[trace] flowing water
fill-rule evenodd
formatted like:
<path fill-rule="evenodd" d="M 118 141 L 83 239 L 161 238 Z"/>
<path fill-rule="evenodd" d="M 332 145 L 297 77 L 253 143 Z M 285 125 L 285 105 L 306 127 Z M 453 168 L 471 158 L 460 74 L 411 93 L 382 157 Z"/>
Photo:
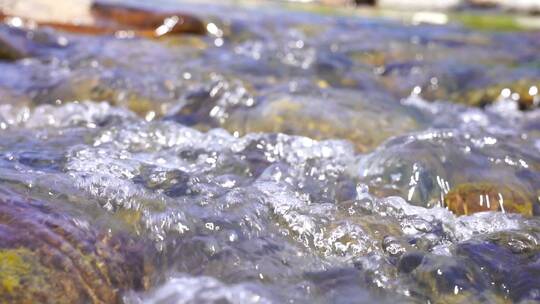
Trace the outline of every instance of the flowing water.
<path fill-rule="evenodd" d="M 126 303 L 485 303 L 540 302 L 540 108 L 540 35 L 535 31 L 505 32 L 470 29 L 458 23 L 409 25 L 390 19 L 305 12 L 273 5 L 251 6 L 163 2 L 161 6 L 186 10 L 208 21 L 208 36 L 185 35 L 158 39 L 75 35 L 42 28 L 26 34 L 35 56 L 12 62 L 0 61 L 0 198 L 6 210 L 0 210 L 0 257 L 4 259 L 25 240 L 29 248 L 50 259 L 68 257 L 59 269 L 74 269 L 84 280 L 89 301 L 100 302 L 100 276 L 87 268 L 122 261 L 116 255 L 142 258 L 117 282 L 115 267 L 109 280 L 121 290 L 121 300 Z M 29 283 L 0 274 L 4 294 Z M 55 272 L 47 280 L 62 280 L 62 274 Z M 28 271 L 36 277 L 44 274 L 34 267 Z M 86 262 L 86 253 L 95 251 L 95 257 Z M 124 241 L 110 245 L 116 235 Z M 28 260 L 31 253 L 17 253 Z"/>

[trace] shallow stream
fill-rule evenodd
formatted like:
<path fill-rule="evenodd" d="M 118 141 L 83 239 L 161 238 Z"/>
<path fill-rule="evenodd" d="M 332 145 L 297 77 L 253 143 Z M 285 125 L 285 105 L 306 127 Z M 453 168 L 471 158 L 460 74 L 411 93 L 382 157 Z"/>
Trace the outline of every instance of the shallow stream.
<path fill-rule="evenodd" d="M 510 303 L 540 301 L 540 33 L 533 31 L 498 31 L 474 29 L 457 22 L 443 25 L 409 23 L 387 18 L 321 11 L 309 12 L 276 4 L 250 5 L 179 3 L 162 1 L 162 8 L 182 9 L 207 21 L 208 35 L 183 35 L 153 39 L 69 34 L 45 28 L 24 32 L 33 51 L 31 58 L 0 62 L 0 271 L 0 299 L 17 299 L 17 293 L 38 294 L 44 301 L 59 300 L 101 303 L 113 299 L 127 303 Z M 0 31 L 13 33 L 18 30 L 1 24 Z"/>

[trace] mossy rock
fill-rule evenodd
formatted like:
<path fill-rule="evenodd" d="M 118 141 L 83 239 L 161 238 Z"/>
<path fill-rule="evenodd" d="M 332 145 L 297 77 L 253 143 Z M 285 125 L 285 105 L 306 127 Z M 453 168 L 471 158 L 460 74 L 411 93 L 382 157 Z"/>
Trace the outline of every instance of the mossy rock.
<path fill-rule="evenodd" d="M 508 185 L 499 185 L 488 183 L 468 183 L 462 184 L 455 187 L 445 196 L 444 203 L 452 212 L 458 215 L 466 215 L 486 211 L 497 211 L 509 213 L 518 213 L 527 216 L 533 216 L 533 202 L 521 191 Z"/>
<path fill-rule="evenodd" d="M 25 199 L 11 195 L 0 197 L 0 261 L 0 303 L 120 303 L 122 292 L 128 290 L 145 290 L 149 284 L 150 265 L 145 262 L 145 255 L 150 247 L 138 240 L 128 236 L 99 231 L 73 220 L 73 217 L 59 213 L 45 203 Z"/>
<path fill-rule="evenodd" d="M 67 303 L 82 302 L 86 299 L 82 293 L 77 292 L 77 283 L 72 279 L 70 274 L 63 271 L 49 268 L 43 265 L 38 254 L 25 248 L 15 248 L 17 249 L 0 250 L 0 303 L 44 303 L 51 302 L 53 295 L 55 303 Z"/>

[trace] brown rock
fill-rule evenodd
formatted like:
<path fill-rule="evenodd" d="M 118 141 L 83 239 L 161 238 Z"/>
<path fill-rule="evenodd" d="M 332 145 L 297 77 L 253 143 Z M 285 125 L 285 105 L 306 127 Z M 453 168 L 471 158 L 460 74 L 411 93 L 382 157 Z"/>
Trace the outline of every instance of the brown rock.
<path fill-rule="evenodd" d="M 91 5 L 91 12 L 98 22 L 105 23 L 116 23 L 119 28 L 124 27 L 132 28 L 145 36 L 161 36 L 165 34 L 172 34 L 187 33 L 202 34 L 206 33 L 206 29 L 204 23 L 195 17 L 179 12 L 160 12 L 115 4 L 108 4 L 96 2 Z"/>
<path fill-rule="evenodd" d="M 122 290 L 140 290 L 148 288 L 147 276 L 149 269 L 144 260 L 145 246 L 130 237 L 104 233 L 73 221 L 71 216 L 63 215 L 46 203 L 24 199 L 16 194 L 1 192 L 0 200 L 0 303 L 119 303 Z"/>
<path fill-rule="evenodd" d="M 159 12 L 151 9 L 134 7 L 118 4 L 108 4 L 97 2 L 91 4 L 86 1 L 79 1 L 79 5 L 63 1 L 55 2 L 39 0 L 31 0 L 36 3 L 37 7 L 42 6 L 42 11 L 57 12 L 55 11 L 65 12 L 66 17 L 58 13 L 51 13 L 49 17 L 36 11 L 30 6 L 17 6 L 13 8 L 0 5 L 0 19 L 5 20 L 15 16 L 20 18 L 26 26 L 46 26 L 69 32 L 97 35 L 123 33 L 128 36 L 159 37 L 170 34 L 179 34 L 183 33 L 200 34 L 206 33 L 206 26 L 200 19 L 181 12 Z"/>
<path fill-rule="evenodd" d="M 431 100 L 447 100 L 458 103 L 478 107 L 484 107 L 494 103 L 501 99 L 510 99 L 516 101 L 521 110 L 529 110 L 537 107 L 540 103 L 540 81 L 537 79 L 530 79 L 524 78 L 514 81 L 509 81 L 494 83 L 481 87 L 476 87 L 464 89 L 460 89 L 458 85 L 454 84 L 433 91 L 426 88 L 422 92 L 422 97 Z"/>
<path fill-rule="evenodd" d="M 27 39 L 16 33 L 14 33 L 14 29 L 10 29 L 9 27 L 0 26 L 0 60 L 16 60 L 24 58 L 29 56 L 29 51 L 26 43 Z"/>
<path fill-rule="evenodd" d="M 499 185 L 488 183 L 469 183 L 465 184 L 461 184 L 451 190 L 446 196 L 444 200 L 445 205 L 454 213 L 460 215 L 466 215 L 486 211 L 497 211 L 509 213 L 519 213 L 528 216 L 532 216 L 533 212 L 533 204 L 529 198 L 519 190 L 507 185 Z"/>

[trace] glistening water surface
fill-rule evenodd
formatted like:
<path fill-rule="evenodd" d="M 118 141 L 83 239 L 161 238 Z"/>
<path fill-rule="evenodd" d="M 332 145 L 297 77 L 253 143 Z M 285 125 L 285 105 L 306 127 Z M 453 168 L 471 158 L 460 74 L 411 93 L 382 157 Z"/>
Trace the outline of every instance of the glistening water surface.
<path fill-rule="evenodd" d="M 24 39 L 34 56 L 16 61 L 0 61 L 0 297 L 1 301 L 169 303 L 512 303 L 540 301 L 540 50 L 539 32 L 500 32 L 470 29 L 458 24 L 436 25 L 426 24 L 412 25 L 386 19 L 307 13 L 274 5 L 252 6 L 160 2 L 163 9 L 183 9 L 206 20 L 208 35 L 169 36 L 158 39 L 68 34 L 48 28 L 29 30 L 0 25 L 0 32 Z"/>

